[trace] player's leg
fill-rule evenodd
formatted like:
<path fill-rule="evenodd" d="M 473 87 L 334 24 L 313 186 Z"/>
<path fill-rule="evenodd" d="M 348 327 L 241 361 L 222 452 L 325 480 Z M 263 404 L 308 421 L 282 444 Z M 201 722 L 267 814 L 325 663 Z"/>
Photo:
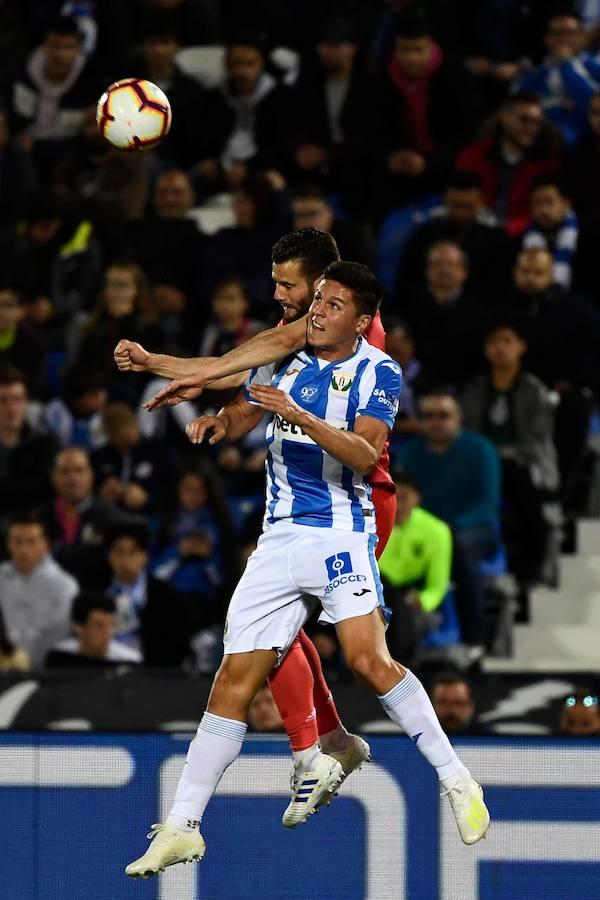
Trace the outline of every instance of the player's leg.
<path fill-rule="evenodd" d="M 310 768 L 319 752 L 319 737 L 313 693 L 314 680 L 313 673 L 298 635 L 285 657 L 277 668 L 272 671 L 268 680 L 273 696 L 282 718 L 285 730 L 289 738 L 295 765 Z"/>

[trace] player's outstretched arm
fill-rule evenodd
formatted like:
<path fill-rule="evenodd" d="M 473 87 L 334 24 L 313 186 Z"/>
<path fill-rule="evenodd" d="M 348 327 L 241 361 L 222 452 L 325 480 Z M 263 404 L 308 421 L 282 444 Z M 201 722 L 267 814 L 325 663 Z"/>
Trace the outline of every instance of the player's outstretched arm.
<path fill-rule="evenodd" d="M 201 366 L 213 361 L 212 357 L 183 358 L 149 352 L 139 343 L 123 339 L 117 344 L 114 351 L 114 360 L 120 371 L 146 372 L 170 379 L 183 378 L 193 374 Z"/>
<path fill-rule="evenodd" d="M 270 386 L 250 384 L 248 390 L 251 397 L 264 410 L 278 414 L 288 422 L 297 425 L 324 450 L 344 465 L 364 475 L 368 475 L 375 467 L 382 453 L 389 431 L 388 426 L 381 420 L 368 416 L 361 416 L 357 419 L 354 431 L 340 430 L 302 408 L 286 393 Z"/>
<path fill-rule="evenodd" d="M 244 343 L 218 358 L 208 358 L 196 360 L 185 360 L 186 363 L 198 362 L 195 372 L 183 377 L 173 376 L 174 380 L 155 395 L 146 406 L 150 411 L 166 404 L 171 405 L 197 397 L 208 384 L 214 389 L 227 389 L 240 386 L 244 383 L 250 370 L 277 361 L 302 348 L 306 342 L 307 315 L 297 321 L 282 328 L 277 327 L 259 333 Z"/>

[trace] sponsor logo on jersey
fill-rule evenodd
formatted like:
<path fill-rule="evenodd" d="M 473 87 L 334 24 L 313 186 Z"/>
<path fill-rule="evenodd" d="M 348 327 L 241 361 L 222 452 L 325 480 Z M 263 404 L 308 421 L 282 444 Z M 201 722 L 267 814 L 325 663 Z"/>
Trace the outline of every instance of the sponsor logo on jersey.
<path fill-rule="evenodd" d="M 331 388 L 334 393 L 344 394 L 348 392 L 354 379 L 354 373 L 340 372 L 337 371 L 332 374 Z"/>
<path fill-rule="evenodd" d="M 373 391 L 373 397 L 376 398 L 378 404 L 382 404 L 383 405 L 395 414 L 398 407 L 398 399 L 396 395 L 392 393 L 389 393 L 383 389 L 380 388 Z"/>

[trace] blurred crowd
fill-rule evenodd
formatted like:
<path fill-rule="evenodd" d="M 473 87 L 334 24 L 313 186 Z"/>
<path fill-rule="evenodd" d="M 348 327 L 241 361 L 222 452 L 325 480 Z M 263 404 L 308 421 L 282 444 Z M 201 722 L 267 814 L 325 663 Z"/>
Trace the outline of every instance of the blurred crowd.
<path fill-rule="evenodd" d="M 390 450 L 399 504 L 396 525 L 380 567 L 396 616 L 389 635 L 397 655 L 414 665 L 450 646 L 464 645 L 466 666 L 490 651 L 502 627 L 502 609 L 527 622 L 531 587 L 558 584 L 561 552 L 577 552 L 577 519 L 588 511 L 598 461 L 589 441 L 600 396 L 600 283 L 596 265 L 600 223 L 600 4 L 581 0 L 561 4 L 538 0 L 285 0 L 104 0 L 100 3 L 6 0 L 0 6 L 0 515 L 5 554 L 0 570 L 0 668 L 140 664 L 184 667 L 212 673 L 218 664 L 226 602 L 260 531 L 265 451 L 263 426 L 239 443 L 193 448 L 184 437 L 187 420 L 224 404 L 227 394 L 206 391 L 195 401 L 149 414 L 142 405 L 162 383 L 142 372 L 117 373 L 112 352 L 121 337 L 139 342 L 149 350 L 187 356 L 221 355 L 279 319 L 270 270 L 271 245 L 285 232 L 306 226 L 333 233 L 342 257 L 371 265 L 384 283 L 387 350 L 402 366 L 406 382 Z M 174 109 L 171 133 L 153 153 L 123 153 L 106 144 L 95 124 L 95 102 L 109 83 L 126 76 L 149 78 L 166 92 Z M 333 633 L 312 631 L 331 680 L 347 678 Z"/>

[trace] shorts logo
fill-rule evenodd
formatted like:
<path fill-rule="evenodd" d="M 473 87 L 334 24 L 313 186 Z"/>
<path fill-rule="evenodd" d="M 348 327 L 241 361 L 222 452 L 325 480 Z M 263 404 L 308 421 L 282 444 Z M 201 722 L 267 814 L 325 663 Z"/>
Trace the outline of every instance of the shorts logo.
<path fill-rule="evenodd" d="M 331 383 L 331 387 L 334 392 L 341 393 L 348 393 L 354 378 L 354 373 L 335 372 L 332 377 Z"/>
<path fill-rule="evenodd" d="M 302 400 L 307 401 L 311 401 L 319 391 L 316 387 L 308 387 L 306 386 L 301 388 L 301 396 Z"/>
<path fill-rule="evenodd" d="M 341 552 L 330 557 L 325 560 L 329 579 L 332 581 L 342 575 L 354 572 L 353 571 L 350 554 L 347 552 Z"/>

